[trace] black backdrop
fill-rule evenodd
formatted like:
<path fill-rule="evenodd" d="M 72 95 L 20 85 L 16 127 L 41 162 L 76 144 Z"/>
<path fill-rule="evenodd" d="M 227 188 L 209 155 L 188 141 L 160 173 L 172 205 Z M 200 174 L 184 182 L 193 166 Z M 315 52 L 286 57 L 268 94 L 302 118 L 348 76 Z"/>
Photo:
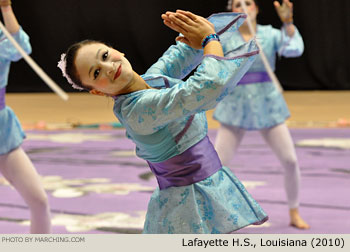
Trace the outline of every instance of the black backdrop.
<path fill-rule="evenodd" d="M 163 25 L 160 14 L 168 10 L 185 9 L 206 17 L 213 13 L 225 11 L 227 0 L 102 0 L 98 1 L 92 0 L 13 0 L 13 7 L 20 24 L 30 36 L 33 49 L 32 57 L 57 83 L 67 91 L 74 91 L 66 83 L 56 66 L 61 53 L 65 51 L 70 44 L 87 38 L 101 40 L 110 44 L 119 50 L 125 52 L 135 71 L 141 74 L 153 63 L 157 60 L 168 47 L 174 43 L 175 33 Z M 350 0 L 294 0 L 295 10 L 295 23 L 303 37 L 305 45 L 305 51 L 302 57 L 291 59 L 280 59 L 277 64 L 277 74 L 286 90 L 339 90 L 350 89 L 350 53 L 347 49 L 350 44 Z M 9 81 L 8 92 L 46 92 L 50 90 L 22 59 L 20 62 L 12 64 Z M 282 26 L 273 7 L 272 0 L 260 0 L 260 7 L 259 24 L 271 24 L 275 27 Z"/>

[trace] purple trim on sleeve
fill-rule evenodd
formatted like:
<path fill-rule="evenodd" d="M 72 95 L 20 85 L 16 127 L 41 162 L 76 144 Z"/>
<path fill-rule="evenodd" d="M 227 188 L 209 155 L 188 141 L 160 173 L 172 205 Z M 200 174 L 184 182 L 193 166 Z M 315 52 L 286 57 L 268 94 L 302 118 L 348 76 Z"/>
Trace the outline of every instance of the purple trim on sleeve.
<path fill-rule="evenodd" d="M 1 88 L 0 91 L 0 110 L 4 109 L 6 105 L 5 102 L 5 98 L 6 88 L 4 87 L 5 88 Z"/>
<path fill-rule="evenodd" d="M 191 115 L 186 124 L 184 128 L 175 138 L 175 141 L 178 145 L 179 142 L 185 134 L 189 128 L 190 127 L 195 115 Z"/>
<path fill-rule="evenodd" d="M 170 85 L 168 79 L 163 77 L 165 85 L 166 88 L 170 88 Z"/>
<path fill-rule="evenodd" d="M 239 16 L 232 21 L 226 26 L 221 30 L 216 33 L 219 35 L 220 35 L 224 33 L 226 31 L 240 19 L 242 18 L 246 18 L 248 16 L 245 14 L 243 14 Z"/>
<path fill-rule="evenodd" d="M 251 84 L 254 83 L 271 82 L 271 80 L 267 72 L 249 72 L 251 73 L 246 73 L 238 83 L 237 85 Z"/>
<path fill-rule="evenodd" d="M 161 190 L 169 187 L 176 186 L 176 187 L 190 185 L 208 178 L 222 168 L 222 165 L 218 156 L 207 135 L 199 142 L 182 153 L 165 161 L 157 163 L 148 162 L 150 168 L 155 175 L 157 179 L 159 187 Z"/>
<path fill-rule="evenodd" d="M 169 80 L 165 77 L 159 74 L 159 76 L 154 77 L 150 78 L 141 76 L 146 82 L 149 81 L 155 80 L 158 79 L 163 79 L 165 87 L 168 88 L 170 88 Z"/>
<path fill-rule="evenodd" d="M 216 32 L 219 36 L 220 35 L 226 31 L 240 19 L 242 18 L 246 19 L 247 17 L 247 15 L 243 13 L 242 13 L 238 15 L 237 16 L 237 17 L 228 24 L 222 29 L 220 31 Z M 220 16 L 225 16 L 229 13 L 225 12 L 221 12 L 223 13 L 218 13 L 210 15 L 207 19 L 209 20 L 210 18 Z"/>

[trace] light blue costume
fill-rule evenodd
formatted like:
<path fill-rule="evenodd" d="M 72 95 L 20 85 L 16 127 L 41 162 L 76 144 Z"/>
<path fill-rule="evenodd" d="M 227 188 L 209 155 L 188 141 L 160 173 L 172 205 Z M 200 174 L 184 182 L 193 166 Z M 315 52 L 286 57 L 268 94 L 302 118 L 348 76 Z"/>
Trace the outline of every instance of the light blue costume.
<path fill-rule="evenodd" d="M 282 95 L 277 89 L 273 83 L 268 77 L 260 55 L 257 59 L 242 80 L 246 78 L 245 83 L 240 83 L 234 91 L 218 104 L 214 113 L 214 118 L 223 124 L 237 127 L 249 130 L 258 130 L 275 126 L 284 122 L 290 115 L 288 108 Z M 260 43 L 265 54 L 273 70 L 275 70 L 276 54 L 287 57 L 295 57 L 299 56 L 303 53 L 304 47 L 303 41 L 301 36 L 296 27 L 295 32 L 292 38 L 288 36 L 284 27 L 280 30 L 274 28 L 270 25 L 257 25 L 257 39 Z M 238 30 L 232 34 L 231 42 L 234 47 L 242 45 L 245 41 Z M 253 77 L 257 74 L 264 75 L 260 80 Z M 249 81 L 249 77 L 254 80 Z"/>
<path fill-rule="evenodd" d="M 251 224 L 260 224 L 267 220 L 266 214 L 249 194 L 244 187 L 228 168 L 222 166 L 218 157 L 207 137 L 207 123 L 204 111 L 214 108 L 218 102 L 234 89 L 237 83 L 251 66 L 258 52 L 255 42 L 252 41 L 233 51 L 227 51 L 227 58 L 210 55 L 203 56 L 203 51 L 193 49 L 182 43 L 170 47 L 164 54 L 142 77 L 153 89 L 140 90 L 129 94 L 115 96 L 114 113 L 126 129 L 126 134 L 136 145 L 136 152 L 138 156 L 146 160 L 157 177 L 159 186 L 153 194 L 149 203 L 144 229 L 144 233 L 228 233 Z M 223 13 L 211 16 L 209 20 L 213 22 L 223 44 L 244 20 L 244 14 Z M 199 64 L 196 72 L 185 81 L 181 80 Z"/>
<path fill-rule="evenodd" d="M 7 85 L 11 61 L 18 61 L 22 57 L 20 53 L 16 50 L 9 40 L 8 40 L 0 30 L 0 99 L 0 155 L 6 154 L 20 146 L 25 136 L 25 135 L 17 118 L 12 109 L 5 105 L 5 89 Z M 15 39 L 28 54 L 31 52 L 31 46 L 29 42 L 29 38 L 27 34 L 20 27 L 20 29 L 16 34 L 12 34 Z"/>

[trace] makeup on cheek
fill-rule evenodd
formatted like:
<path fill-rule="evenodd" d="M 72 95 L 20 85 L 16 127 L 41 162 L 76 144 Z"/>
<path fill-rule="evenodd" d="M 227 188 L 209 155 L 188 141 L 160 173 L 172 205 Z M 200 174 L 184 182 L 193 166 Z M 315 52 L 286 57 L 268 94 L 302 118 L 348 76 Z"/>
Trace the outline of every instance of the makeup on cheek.
<path fill-rule="evenodd" d="M 101 87 L 105 87 L 109 85 L 110 84 L 110 80 L 107 78 L 101 78 L 97 81 L 96 82 L 96 86 Z"/>

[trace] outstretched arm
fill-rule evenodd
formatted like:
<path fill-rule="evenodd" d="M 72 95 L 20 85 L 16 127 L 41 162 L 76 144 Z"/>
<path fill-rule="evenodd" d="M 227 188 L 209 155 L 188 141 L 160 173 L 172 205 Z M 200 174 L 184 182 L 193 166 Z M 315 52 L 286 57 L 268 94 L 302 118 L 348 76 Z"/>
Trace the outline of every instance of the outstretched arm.
<path fill-rule="evenodd" d="M 126 99 L 114 108 L 120 116 L 121 121 L 125 121 L 133 130 L 139 134 L 151 134 L 172 121 L 214 108 L 217 103 L 232 91 L 238 82 L 250 67 L 253 62 L 258 51 L 254 41 L 245 44 L 240 48 L 241 54 L 233 58 L 227 58 L 223 57 L 223 51 L 219 41 L 213 39 L 204 45 L 204 56 L 200 65 L 196 70 L 196 72 L 185 81 L 179 81 L 170 88 L 161 90 L 151 89 L 143 96 L 141 92 L 120 99 Z M 167 26 L 184 35 L 177 38 L 193 48 L 201 48 L 203 40 L 209 35 L 215 32 L 210 22 L 190 13 L 180 11 L 168 14 Z M 135 101 L 136 96 L 139 96 L 136 103 Z"/>
<path fill-rule="evenodd" d="M 172 45 L 146 72 L 146 75 L 159 74 L 178 79 L 182 79 L 192 72 L 200 63 L 203 57 L 204 50 L 201 48 L 195 49 L 182 42 L 180 38 L 175 45 Z M 226 13 L 213 14 L 206 20 L 215 25 L 215 31 L 220 37 L 224 52 L 229 52 L 233 50 L 232 43 L 230 42 L 231 34 L 237 30 L 240 25 L 244 22 L 245 15 L 240 13 Z M 175 12 L 168 12 L 162 15 L 164 22 L 171 22 L 169 15 Z"/>
<path fill-rule="evenodd" d="M 274 37 L 276 45 L 276 51 L 278 51 L 278 54 L 287 57 L 297 57 L 303 54 L 304 48 L 304 44 L 301 36 L 298 30 L 293 23 L 293 4 L 288 0 L 284 0 L 282 5 L 277 1 L 274 2 L 275 7 L 278 14 L 280 18 L 284 25 L 281 30 L 273 29 L 272 34 L 270 34 Z"/>
<path fill-rule="evenodd" d="M 293 23 L 293 3 L 292 3 L 288 0 L 283 0 L 282 6 L 278 1 L 274 1 L 274 4 L 276 11 L 280 18 L 282 22 L 285 26 L 287 34 L 289 37 L 293 37 L 295 33 L 295 27 Z"/>
<path fill-rule="evenodd" d="M 27 34 L 22 30 L 18 22 L 12 9 L 10 0 L 0 0 L 0 6 L 4 21 L 6 29 L 12 34 L 14 38 L 27 53 L 31 53 L 31 46 L 29 42 L 29 38 Z M 0 55 L 1 57 L 11 61 L 16 61 L 22 58 L 21 54 L 17 51 L 10 41 L 4 36 L 0 41 Z"/>
<path fill-rule="evenodd" d="M 18 32 L 20 28 L 20 27 L 17 20 L 15 15 L 12 9 L 11 2 L 10 0 L 0 0 L 0 2 L 1 10 L 5 25 L 8 31 L 12 34 L 14 34 Z"/>

